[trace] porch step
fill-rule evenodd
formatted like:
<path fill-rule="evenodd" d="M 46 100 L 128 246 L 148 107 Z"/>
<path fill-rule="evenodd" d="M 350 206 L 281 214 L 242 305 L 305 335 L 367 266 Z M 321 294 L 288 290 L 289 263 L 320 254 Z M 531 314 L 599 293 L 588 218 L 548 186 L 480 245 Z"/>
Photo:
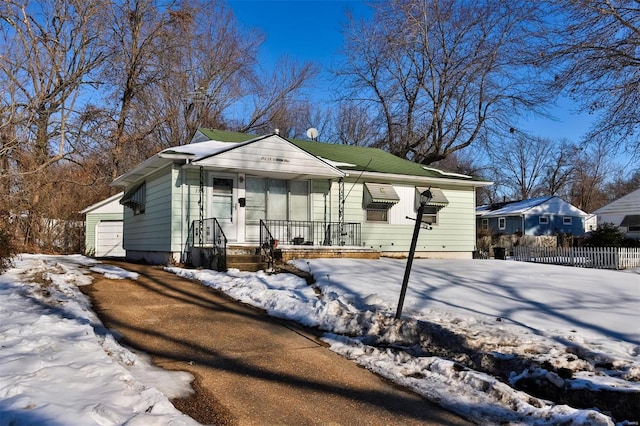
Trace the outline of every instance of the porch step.
<path fill-rule="evenodd" d="M 260 255 L 250 254 L 231 254 L 227 253 L 227 268 L 233 268 L 238 269 L 244 271 L 254 272 L 267 269 L 267 263 L 264 258 Z"/>

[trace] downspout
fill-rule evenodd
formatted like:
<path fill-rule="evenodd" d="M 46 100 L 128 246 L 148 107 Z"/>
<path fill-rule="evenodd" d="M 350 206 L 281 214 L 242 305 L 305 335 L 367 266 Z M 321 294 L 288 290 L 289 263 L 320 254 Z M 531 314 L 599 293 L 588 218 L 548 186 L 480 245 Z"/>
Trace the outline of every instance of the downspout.
<path fill-rule="evenodd" d="M 344 233 L 344 206 L 345 202 L 344 187 L 344 179 L 340 177 L 339 182 L 339 219 L 338 217 L 339 223 L 339 242 L 341 246 L 345 245 L 344 238 L 343 239 Z"/>
<path fill-rule="evenodd" d="M 199 227 L 198 231 L 199 235 L 199 246 L 201 247 L 203 244 L 202 234 L 203 232 L 204 208 L 204 170 L 203 166 L 200 166 L 199 173 L 199 202 L 198 200 L 199 208 Z"/>
<path fill-rule="evenodd" d="M 184 264 L 187 260 L 188 241 L 189 237 L 188 235 L 185 236 L 185 223 L 188 221 L 190 212 L 185 212 L 187 204 L 185 198 L 185 192 L 187 183 L 187 179 L 186 168 L 190 165 L 190 161 L 188 158 L 183 166 L 182 164 L 180 171 L 181 175 L 181 240 L 180 242 L 182 254 L 181 255 L 181 260 Z M 188 234 L 189 225 L 187 225 L 186 229 Z"/>

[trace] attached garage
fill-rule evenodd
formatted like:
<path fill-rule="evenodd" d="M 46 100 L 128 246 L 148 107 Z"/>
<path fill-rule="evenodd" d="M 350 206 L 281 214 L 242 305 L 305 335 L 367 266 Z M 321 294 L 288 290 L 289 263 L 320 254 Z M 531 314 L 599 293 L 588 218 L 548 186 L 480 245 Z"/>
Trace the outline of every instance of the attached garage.
<path fill-rule="evenodd" d="M 124 208 L 119 202 L 123 195 L 122 192 L 111 197 L 101 201 L 86 208 L 80 212 L 86 215 L 85 228 L 85 254 L 97 257 L 124 257 L 126 253 L 123 247 L 123 220 Z"/>

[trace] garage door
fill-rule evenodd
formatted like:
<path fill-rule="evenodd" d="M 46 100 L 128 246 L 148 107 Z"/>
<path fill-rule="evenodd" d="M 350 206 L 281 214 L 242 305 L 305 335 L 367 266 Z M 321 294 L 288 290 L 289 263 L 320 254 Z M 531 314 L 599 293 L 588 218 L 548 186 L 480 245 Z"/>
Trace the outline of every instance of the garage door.
<path fill-rule="evenodd" d="M 98 223 L 96 230 L 96 257 L 124 257 L 126 253 L 122 245 L 123 221 L 106 221 Z"/>

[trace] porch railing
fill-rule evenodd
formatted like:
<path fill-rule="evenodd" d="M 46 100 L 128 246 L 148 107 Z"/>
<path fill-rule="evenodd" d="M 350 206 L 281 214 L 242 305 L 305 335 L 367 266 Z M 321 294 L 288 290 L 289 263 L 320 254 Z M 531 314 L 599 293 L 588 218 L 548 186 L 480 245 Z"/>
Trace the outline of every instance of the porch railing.
<path fill-rule="evenodd" d="M 196 220 L 192 222 L 190 239 L 193 247 L 212 248 L 214 256 L 217 258 L 217 262 L 218 270 L 226 270 L 227 246 L 227 238 L 218 221 L 215 217 L 202 220 Z"/>
<path fill-rule="evenodd" d="M 260 237 L 260 250 L 262 254 L 267 259 L 267 265 L 268 269 L 272 269 L 274 264 L 275 254 L 275 249 L 278 243 L 271 233 L 265 221 L 260 220 L 260 229 L 259 233 Z"/>
<path fill-rule="evenodd" d="M 361 223 L 343 223 L 341 227 L 340 222 L 308 221 L 272 220 L 266 220 L 265 223 L 267 228 L 270 232 L 273 239 L 279 240 L 279 244 L 306 245 L 341 246 L 361 246 Z"/>

